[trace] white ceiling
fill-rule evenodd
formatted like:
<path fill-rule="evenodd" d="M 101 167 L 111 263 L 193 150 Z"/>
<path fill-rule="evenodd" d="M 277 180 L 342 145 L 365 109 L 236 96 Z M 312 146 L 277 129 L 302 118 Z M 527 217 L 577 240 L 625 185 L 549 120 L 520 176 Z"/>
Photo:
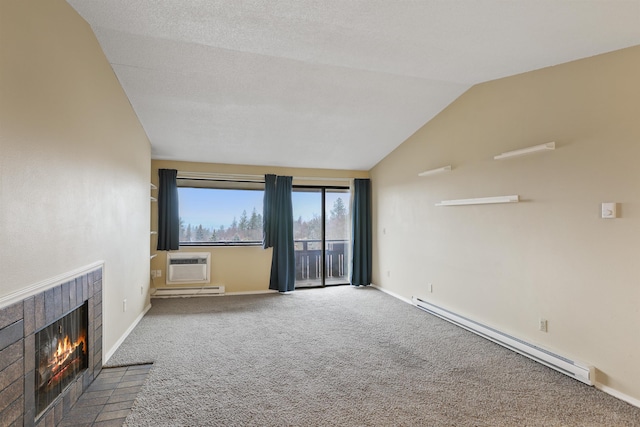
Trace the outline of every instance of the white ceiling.
<path fill-rule="evenodd" d="M 474 84 L 640 44 L 640 0 L 190 0 L 66 0 L 89 22 L 151 141 L 153 158 L 220 163 L 368 170 Z"/>

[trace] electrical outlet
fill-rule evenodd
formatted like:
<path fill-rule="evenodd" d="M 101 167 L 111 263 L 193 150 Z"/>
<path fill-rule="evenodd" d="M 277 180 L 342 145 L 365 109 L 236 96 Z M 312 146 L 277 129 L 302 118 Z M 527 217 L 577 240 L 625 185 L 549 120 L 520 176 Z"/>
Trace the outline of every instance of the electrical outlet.
<path fill-rule="evenodd" d="M 390 270 L 387 270 L 387 277 L 390 277 Z"/>
<path fill-rule="evenodd" d="M 539 322 L 539 331 L 544 332 L 548 332 L 548 324 L 546 319 L 540 319 Z"/>
<path fill-rule="evenodd" d="M 162 277 L 162 270 L 156 270 L 156 277 Z"/>
<path fill-rule="evenodd" d="M 140 295 L 143 295 L 144 293 L 144 287 L 142 284 L 140 287 Z"/>
<path fill-rule="evenodd" d="M 428 285 L 428 289 L 429 293 L 432 293 L 433 291 L 433 287 L 432 283 L 429 283 Z"/>
<path fill-rule="evenodd" d="M 156 270 L 151 270 L 151 278 L 154 279 L 158 276 L 157 275 Z"/>
<path fill-rule="evenodd" d="M 125 298 L 123 301 L 123 312 L 126 312 L 127 308 L 127 301 Z"/>

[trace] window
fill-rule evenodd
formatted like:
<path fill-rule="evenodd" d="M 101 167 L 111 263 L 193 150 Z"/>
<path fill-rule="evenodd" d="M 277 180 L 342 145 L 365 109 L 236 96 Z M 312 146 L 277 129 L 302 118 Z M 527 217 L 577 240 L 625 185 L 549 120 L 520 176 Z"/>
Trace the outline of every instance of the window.
<path fill-rule="evenodd" d="M 210 174 L 179 172 L 178 177 L 179 215 L 180 224 L 179 241 L 181 246 L 218 246 L 223 245 L 236 246 L 261 245 L 263 236 L 263 211 L 264 183 L 263 176 Z M 294 236 L 297 270 L 297 285 L 315 286 L 343 282 L 348 275 L 351 194 L 348 186 L 325 186 L 314 184 L 294 185 L 292 197 L 293 206 Z"/>
<path fill-rule="evenodd" d="M 180 234 L 179 240 L 181 245 L 256 245 L 262 243 L 262 219 L 264 190 L 260 189 L 234 189 L 178 187 L 179 200 Z"/>

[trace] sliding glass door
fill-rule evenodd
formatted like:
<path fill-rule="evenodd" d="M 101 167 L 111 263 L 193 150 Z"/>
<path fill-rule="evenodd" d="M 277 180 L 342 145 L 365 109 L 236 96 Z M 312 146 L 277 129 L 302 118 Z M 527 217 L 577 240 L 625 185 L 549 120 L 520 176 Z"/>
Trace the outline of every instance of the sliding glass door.
<path fill-rule="evenodd" d="M 348 284 L 350 259 L 349 247 L 350 235 L 350 191 L 346 188 L 316 187 L 311 188 L 294 187 L 292 197 L 293 207 L 296 268 L 296 287 L 313 287 L 343 284 Z"/>
<path fill-rule="evenodd" d="M 325 211 L 325 240 L 324 244 L 325 264 L 325 285 L 342 284 L 347 284 L 349 280 L 350 252 L 350 210 L 350 190 L 325 189 L 325 201 L 324 205 Z"/>
<path fill-rule="evenodd" d="M 324 273 L 323 262 L 323 237 L 324 233 L 323 220 L 323 189 L 306 189 L 294 188 L 292 194 L 294 229 L 294 239 L 295 259 L 296 279 L 295 284 L 296 288 L 303 287 L 324 286 L 323 277 Z"/>

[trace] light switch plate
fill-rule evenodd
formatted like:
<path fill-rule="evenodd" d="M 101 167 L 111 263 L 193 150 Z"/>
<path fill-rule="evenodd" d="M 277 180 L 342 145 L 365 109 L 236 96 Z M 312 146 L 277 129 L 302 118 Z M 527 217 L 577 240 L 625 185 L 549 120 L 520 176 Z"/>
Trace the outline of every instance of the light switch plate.
<path fill-rule="evenodd" d="M 603 219 L 612 219 L 617 217 L 617 212 L 616 203 L 610 202 L 604 202 L 606 203 L 602 203 L 602 210 L 601 210 Z"/>

